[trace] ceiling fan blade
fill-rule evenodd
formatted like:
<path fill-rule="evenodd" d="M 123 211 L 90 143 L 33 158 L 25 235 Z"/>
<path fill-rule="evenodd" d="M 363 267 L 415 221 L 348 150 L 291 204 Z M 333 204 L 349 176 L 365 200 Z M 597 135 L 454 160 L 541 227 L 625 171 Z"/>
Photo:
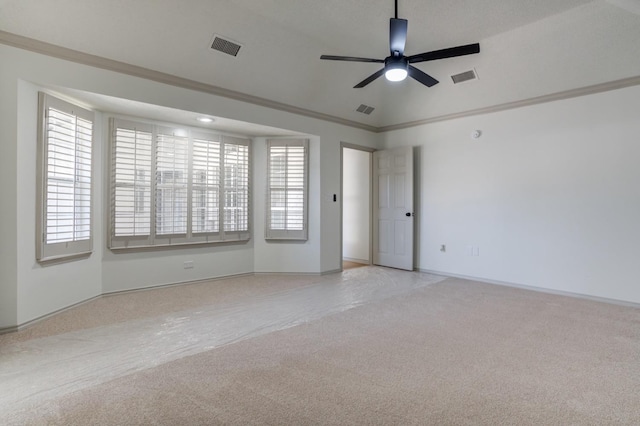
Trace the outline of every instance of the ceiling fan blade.
<path fill-rule="evenodd" d="M 353 87 L 356 88 L 360 88 L 364 87 L 384 74 L 385 70 L 384 68 L 383 68 L 365 79 Z"/>
<path fill-rule="evenodd" d="M 384 60 L 378 59 L 366 58 L 352 57 L 342 56 L 326 55 L 322 55 L 319 59 L 325 60 L 346 61 L 359 62 L 382 63 L 384 63 Z"/>
<path fill-rule="evenodd" d="M 391 56 L 397 56 L 393 54 L 398 51 L 399 56 L 403 56 L 405 48 L 407 35 L 408 22 L 406 19 L 402 19 L 390 18 L 390 48 Z"/>
<path fill-rule="evenodd" d="M 413 78 L 426 86 L 431 87 L 439 83 L 439 81 L 427 74 L 417 68 L 413 66 L 409 65 L 408 72 L 409 76 Z"/>
<path fill-rule="evenodd" d="M 476 43 L 474 44 L 460 46 L 418 54 L 407 57 L 408 63 L 413 63 L 436 60 L 467 55 L 479 53 L 480 51 L 480 45 Z"/>

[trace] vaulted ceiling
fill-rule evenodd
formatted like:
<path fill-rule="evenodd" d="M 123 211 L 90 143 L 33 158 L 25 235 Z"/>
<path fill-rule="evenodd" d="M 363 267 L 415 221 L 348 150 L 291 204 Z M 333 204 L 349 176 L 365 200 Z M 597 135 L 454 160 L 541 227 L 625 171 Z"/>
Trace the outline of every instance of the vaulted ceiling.
<path fill-rule="evenodd" d="M 416 64 L 416 66 L 439 80 L 439 85 L 428 88 L 411 79 L 396 83 L 380 78 L 363 89 L 353 89 L 354 85 L 380 68 L 380 64 L 320 61 L 321 54 L 383 58 L 388 56 L 388 27 L 395 8 L 392 0 L 135 0 L 0 0 L 0 30 L 29 38 L 226 89 L 236 93 L 269 100 L 299 109 L 331 116 L 380 129 L 496 106 L 638 76 L 640 72 L 640 0 L 399 0 L 399 17 L 409 19 L 406 55 L 477 42 L 481 45 L 481 54 Z M 236 58 L 209 48 L 214 33 L 243 45 Z M 454 85 L 450 76 L 472 69 L 476 71 L 478 79 Z M 375 109 L 369 116 L 355 111 L 362 103 Z"/>

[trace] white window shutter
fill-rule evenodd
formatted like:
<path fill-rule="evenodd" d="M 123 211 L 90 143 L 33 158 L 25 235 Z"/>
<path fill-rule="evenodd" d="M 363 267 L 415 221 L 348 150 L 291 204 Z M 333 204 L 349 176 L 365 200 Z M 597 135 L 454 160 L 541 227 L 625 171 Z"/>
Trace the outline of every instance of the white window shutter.
<path fill-rule="evenodd" d="M 112 221 L 113 235 L 121 237 L 149 238 L 151 229 L 152 200 L 151 193 L 153 175 L 152 168 L 152 137 L 151 126 L 138 123 L 133 123 L 120 120 L 112 120 L 111 126 L 113 138 L 112 161 Z"/>
<path fill-rule="evenodd" d="M 111 226 L 109 246 L 113 250 L 131 248 L 207 243 L 226 241 L 247 241 L 250 237 L 250 199 L 250 140 L 224 136 L 202 130 L 162 126 L 119 119 L 111 119 L 111 186 Z"/>
<path fill-rule="evenodd" d="M 39 153 L 42 170 L 38 191 L 40 200 L 38 228 L 37 233 L 42 236 L 37 245 L 36 260 L 43 261 L 91 253 L 92 247 L 92 144 L 93 113 L 89 111 L 40 92 L 40 138 Z"/>
<path fill-rule="evenodd" d="M 186 235 L 187 230 L 188 196 L 188 172 L 189 168 L 188 155 L 188 138 L 177 131 L 171 129 L 161 128 L 156 137 L 156 166 L 155 231 L 156 235 Z"/>
<path fill-rule="evenodd" d="M 265 239 L 307 240 L 308 236 L 307 210 L 308 190 L 308 139 L 280 139 L 267 141 L 267 195 Z"/>
<path fill-rule="evenodd" d="M 223 194 L 223 206 L 224 210 L 223 219 L 223 230 L 225 238 L 232 235 L 234 239 L 248 239 L 249 235 L 249 211 L 250 207 L 249 186 L 250 177 L 249 146 L 249 140 L 225 136 L 223 140 L 224 151 L 223 164 L 224 170 L 222 174 L 224 191 Z"/>
<path fill-rule="evenodd" d="M 221 138 L 216 135 L 195 135 L 193 139 L 192 158 L 191 221 L 191 234 L 215 234 L 220 232 L 220 226 L 221 168 Z"/>

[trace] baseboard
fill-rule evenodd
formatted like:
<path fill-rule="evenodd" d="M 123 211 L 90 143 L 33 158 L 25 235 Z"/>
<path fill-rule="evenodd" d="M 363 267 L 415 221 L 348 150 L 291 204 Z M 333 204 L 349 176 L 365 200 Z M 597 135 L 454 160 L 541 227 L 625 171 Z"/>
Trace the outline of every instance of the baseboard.
<path fill-rule="evenodd" d="M 465 279 L 490 284 L 497 285 L 544 293 L 570 297 L 623 306 L 636 308 L 640 308 L 640 303 L 626 301 L 572 292 L 519 284 L 508 282 L 478 277 L 450 273 L 439 271 L 418 268 L 417 271 L 445 277 Z"/>
<path fill-rule="evenodd" d="M 335 270 L 320 273 L 298 272 L 283 273 L 269 272 L 251 272 L 226 275 L 203 279 L 155 285 L 139 288 L 121 290 L 107 291 L 98 295 L 57 310 L 15 326 L 0 328 L 0 335 L 20 331 L 37 323 L 68 310 L 102 297 L 105 297 L 129 293 L 158 289 L 177 286 L 197 284 L 233 278 L 258 275 L 294 275 L 319 276 L 339 272 L 342 270 Z"/>
<path fill-rule="evenodd" d="M 260 276 L 272 276 L 276 275 L 291 276 L 319 276 L 324 274 L 325 273 L 311 272 L 285 272 L 287 273 L 279 272 L 269 272 L 263 271 L 261 272 L 254 272 L 253 275 Z"/>
<path fill-rule="evenodd" d="M 252 273 L 244 273 L 240 274 L 235 274 L 205 279 L 181 282 L 172 283 L 133 289 L 121 290 L 101 293 L 101 294 L 81 301 L 57 310 L 15 326 L 6 327 L 0 329 L 0 335 L 19 331 L 23 330 L 40 322 L 54 316 L 66 311 L 77 307 L 83 304 L 96 300 L 102 297 L 111 296 L 119 294 L 149 290 L 175 286 L 195 284 L 220 280 L 244 276 L 250 276 L 255 275 Z"/>
<path fill-rule="evenodd" d="M 333 274 L 342 272 L 342 269 L 335 269 L 327 271 L 319 272 L 254 272 L 254 275 L 265 275 L 267 276 L 272 275 L 295 276 L 321 276 Z"/>
<path fill-rule="evenodd" d="M 17 326 L 10 326 L 12 327 L 8 327 L 0 328 L 0 335 L 11 333 L 19 331 L 19 327 Z"/>
<path fill-rule="evenodd" d="M 249 273 L 233 274 L 205 279 L 172 283 L 133 289 L 121 290 L 109 292 L 105 292 L 99 295 L 89 298 L 15 326 L 0 328 L 0 335 L 20 331 L 36 324 L 53 316 L 74 308 L 102 297 L 169 287 L 202 283 L 227 279 L 246 276 L 261 275 L 291 275 L 314 276 L 321 276 L 343 272 L 340 269 L 317 273 L 302 272 L 296 273 L 256 272 Z M 635 308 L 640 308 L 640 303 L 631 302 L 565 291 L 525 285 L 479 277 L 451 273 L 426 269 L 418 268 L 417 271 L 445 277 L 465 279 L 484 283 L 545 293 L 577 298 Z"/>
<path fill-rule="evenodd" d="M 75 308 L 86 303 L 99 299 L 103 294 L 94 296 L 75 303 L 71 305 L 65 307 L 46 314 L 31 320 L 25 322 L 16 326 L 8 327 L 0 329 L 0 335 L 20 331 L 34 325 L 42 321 L 59 314 L 71 309 Z"/>
<path fill-rule="evenodd" d="M 177 286 L 197 284 L 221 280 L 254 275 L 251 271 L 246 273 L 232 274 L 219 276 L 210 278 L 187 281 L 178 282 L 147 286 L 145 287 L 130 289 L 119 290 L 103 292 L 100 296 L 110 296 L 135 292 L 158 289 Z"/>
<path fill-rule="evenodd" d="M 343 257 L 343 261 L 347 261 L 360 264 L 368 265 L 372 264 L 367 260 L 354 258 L 347 257 Z"/>

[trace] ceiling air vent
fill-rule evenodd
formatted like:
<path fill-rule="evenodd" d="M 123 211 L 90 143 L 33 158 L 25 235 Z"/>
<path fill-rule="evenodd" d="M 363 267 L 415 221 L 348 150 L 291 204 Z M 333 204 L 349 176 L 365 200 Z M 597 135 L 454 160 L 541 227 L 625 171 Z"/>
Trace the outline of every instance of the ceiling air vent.
<path fill-rule="evenodd" d="M 356 111 L 364 114 L 369 115 L 373 112 L 375 108 L 373 107 L 362 104 L 356 109 Z"/>
<path fill-rule="evenodd" d="M 465 72 L 454 75 L 451 76 L 452 80 L 453 80 L 454 84 L 458 84 L 464 82 L 477 79 L 478 78 L 476 73 L 475 70 L 470 70 Z"/>
<path fill-rule="evenodd" d="M 219 51 L 235 57 L 238 53 L 242 45 L 225 38 L 215 34 L 209 47 L 213 50 Z"/>

